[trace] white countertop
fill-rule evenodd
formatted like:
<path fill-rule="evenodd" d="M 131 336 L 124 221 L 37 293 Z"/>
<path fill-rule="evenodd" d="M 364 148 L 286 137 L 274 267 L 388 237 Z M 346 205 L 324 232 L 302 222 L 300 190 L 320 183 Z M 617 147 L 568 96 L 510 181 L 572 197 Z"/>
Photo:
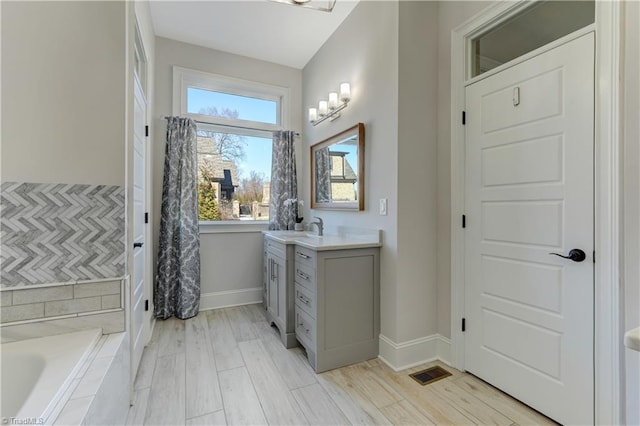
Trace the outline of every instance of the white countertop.
<path fill-rule="evenodd" d="M 306 231 L 263 231 L 264 235 L 268 238 L 281 243 L 288 244 L 296 244 L 317 251 L 336 250 L 377 247 L 381 247 L 380 235 L 379 231 L 369 233 L 333 235 L 326 235 L 319 237 Z"/>
<path fill-rule="evenodd" d="M 637 351 L 640 351 L 640 327 L 627 331 L 624 336 L 624 343 L 627 348 Z"/>

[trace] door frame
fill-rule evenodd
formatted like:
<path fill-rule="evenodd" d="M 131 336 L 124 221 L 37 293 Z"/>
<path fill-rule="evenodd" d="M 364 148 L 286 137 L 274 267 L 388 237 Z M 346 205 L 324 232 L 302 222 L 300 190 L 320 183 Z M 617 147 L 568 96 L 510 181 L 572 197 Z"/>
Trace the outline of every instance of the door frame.
<path fill-rule="evenodd" d="M 582 31 L 596 31 L 595 71 L 595 128 L 594 201 L 595 225 L 594 232 L 597 260 L 595 264 L 594 385 L 595 390 L 594 419 L 597 424 L 620 424 L 621 418 L 620 340 L 621 332 L 619 322 L 620 314 L 618 285 L 620 277 L 620 217 L 621 211 L 620 168 L 620 111 L 621 89 L 619 84 L 622 19 L 622 2 L 605 2 L 595 1 L 595 24 Z M 465 237 L 460 221 L 464 213 L 465 197 L 465 132 L 460 117 L 465 107 L 465 85 L 469 82 L 466 77 L 470 64 L 469 45 L 473 37 L 497 25 L 532 4 L 531 0 L 519 0 L 514 2 L 497 2 L 454 29 L 451 34 L 451 278 L 451 363 L 455 367 L 464 371 L 465 337 L 460 326 L 465 310 Z M 480 79 L 533 56 L 529 54 L 475 78 Z M 549 44 L 555 48 L 559 41 Z"/>
<path fill-rule="evenodd" d="M 135 28 L 134 49 L 139 49 L 144 63 L 144 81 L 139 81 L 142 89 L 142 93 L 145 101 L 145 106 L 144 117 L 148 132 L 145 137 L 144 149 L 145 161 L 145 173 L 144 177 L 145 181 L 145 211 L 148 220 L 144 224 L 144 240 L 147 245 L 145 250 L 144 273 L 144 297 L 148 302 L 149 309 L 143 313 L 143 342 L 146 347 L 151 338 L 154 307 L 153 304 L 153 273 L 152 260 L 153 256 L 152 219 L 151 209 L 152 203 L 152 192 L 151 187 L 152 183 L 151 138 L 150 114 L 149 77 L 149 58 L 145 44 L 145 40 L 143 36 L 141 23 L 137 16 L 135 18 Z"/>
<path fill-rule="evenodd" d="M 128 308 L 130 313 L 130 337 L 131 373 L 131 380 L 135 382 L 135 376 L 138 371 L 134 369 L 136 333 L 134 317 L 136 280 L 135 255 L 135 250 L 133 250 L 133 259 L 130 277 L 129 300 Z M 136 92 L 140 91 L 144 104 L 144 118 L 145 124 L 148 107 L 145 93 L 141 82 L 137 74 L 134 73 L 133 81 L 134 87 L 134 127 L 137 123 L 135 117 L 135 112 Z M 145 168 L 143 178 L 145 182 L 145 193 L 142 195 L 145 202 L 144 210 L 148 210 L 147 203 L 148 186 L 147 177 L 147 168 L 148 158 L 147 154 L 148 142 L 148 138 L 143 136 L 143 160 Z M 142 271 L 143 281 L 143 301 L 146 297 L 146 291 L 148 275 L 147 270 L 147 266 L 150 255 L 148 247 L 143 246 L 144 254 Z M 140 343 L 144 348 L 148 341 L 147 337 L 149 333 L 149 324 L 147 320 L 148 312 L 143 311 L 142 327 L 140 338 Z M 135 177 L 136 172 L 135 167 L 135 151 L 136 139 L 134 130 L 132 164 L 134 169 L 132 175 Z M 148 239 L 148 224 L 143 222 L 143 243 L 147 243 Z M 134 195 L 132 196 L 133 214 L 139 213 L 144 214 L 144 212 L 136 212 L 135 197 L 135 181 L 131 183 L 134 188 Z M 134 241 L 136 236 L 135 231 L 135 227 L 132 225 L 132 234 Z M 136 222 L 132 219 L 132 224 Z"/>
<path fill-rule="evenodd" d="M 135 337 L 133 331 L 133 299 L 135 268 L 133 243 L 134 239 L 134 215 L 135 211 L 134 194 L 134 170 L 135 120 L 135 94 L 137 86 L 141 89 L 145 102 L 144 122 L 149 123 L 150 108 L 148 92 L 149 88 L 148 76 L 143 82 L 136 77 L 135 64 L 135 50 L 139 47 L 145 63 L 146 71 L 148 72 L 148 58 L 139 20 L 135 13 L 135 6 L 132 1 L 126 8 L 126 31 L 127 49 L 126 62 L 127 100 L 125 108 L 127 135 L 125 163 L 126 175 L 126 197 L 127 213 L 125 222 L 126 234 L 126 257 L 127 261 L 126 276 L 126 329 L 129 334 L 129 381 L 130 401 L 133 405 L 134 389 L 134 383 L 137 372 L 133 371 L 134 341 Z M 144 145 L 145 167 L 144 179 L 145 183 L 145 210 L 149 210 L 150 202 L 150 146 L 149 137 L 145 137 Z M 143 269 L 144 283 L 144 298 L 147 298 L 147 288 L 151 279 L 149 274 L 151 258 L 150 246 L 145 249 L 145 256 Z M 144 347 L 148 342 L 152 331 L 147 319 L 151 312 L 143 312 L 144 321 L 142 327 L 141 343 Z M 149 223 L 143 223 L 144 242 L 148 245 L 151 240 L 151 232 Z"/>

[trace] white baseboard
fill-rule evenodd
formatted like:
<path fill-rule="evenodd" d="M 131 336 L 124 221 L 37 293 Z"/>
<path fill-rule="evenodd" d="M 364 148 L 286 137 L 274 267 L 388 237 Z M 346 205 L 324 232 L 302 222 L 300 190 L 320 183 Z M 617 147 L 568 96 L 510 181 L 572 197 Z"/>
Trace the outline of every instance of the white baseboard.
<path fill-rule="evenodd" d="M 437 345 L 438 349 L 438 359 L 451 367 L 451 340 L 448 338 L 438 334 L 438 341 Z"/>
<path fill-rule="evenodd" d="M 382 334 L 379 337 L 380 359 L 388 365 L 395 371 L 399 371 L 432 361 L 439 360 L 449 365 L 451 340 L 439 334 L 435 334 L 421 338 L 397 344 Z"/>
<path fill-rule="evenodd" d="M 256 303 L 261 303 L 262 301 L 263 287 L 256 287 L 245 289 L 224 291 L 220 292 L 208 293 L 201 294 L 199 311 L 201 311 Z"/>

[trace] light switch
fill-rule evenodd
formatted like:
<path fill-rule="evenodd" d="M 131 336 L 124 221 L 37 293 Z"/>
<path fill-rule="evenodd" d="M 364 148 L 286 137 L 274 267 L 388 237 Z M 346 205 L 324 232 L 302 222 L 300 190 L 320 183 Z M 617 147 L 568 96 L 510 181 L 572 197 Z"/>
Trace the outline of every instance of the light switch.
<path fill-rule="evenodd" d="M 387 214 L 387 199 L 385 198 L 383 198 L 379 200 L 379 214 L 383 216 L 386 216 Z"/>

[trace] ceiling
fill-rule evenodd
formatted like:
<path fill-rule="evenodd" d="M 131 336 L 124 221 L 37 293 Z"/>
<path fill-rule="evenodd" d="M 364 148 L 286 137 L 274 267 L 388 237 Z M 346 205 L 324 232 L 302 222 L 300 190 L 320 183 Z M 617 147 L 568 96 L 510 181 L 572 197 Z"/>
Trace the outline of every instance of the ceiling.
<path fill-rule="evenodd" d="M 150 6 L 155 35 L 201 46 L 302 69 L 357 4 L 359 0 L 337 0 L 332 13 L 265 0 L 168 1 L 150 0 Z"/>

